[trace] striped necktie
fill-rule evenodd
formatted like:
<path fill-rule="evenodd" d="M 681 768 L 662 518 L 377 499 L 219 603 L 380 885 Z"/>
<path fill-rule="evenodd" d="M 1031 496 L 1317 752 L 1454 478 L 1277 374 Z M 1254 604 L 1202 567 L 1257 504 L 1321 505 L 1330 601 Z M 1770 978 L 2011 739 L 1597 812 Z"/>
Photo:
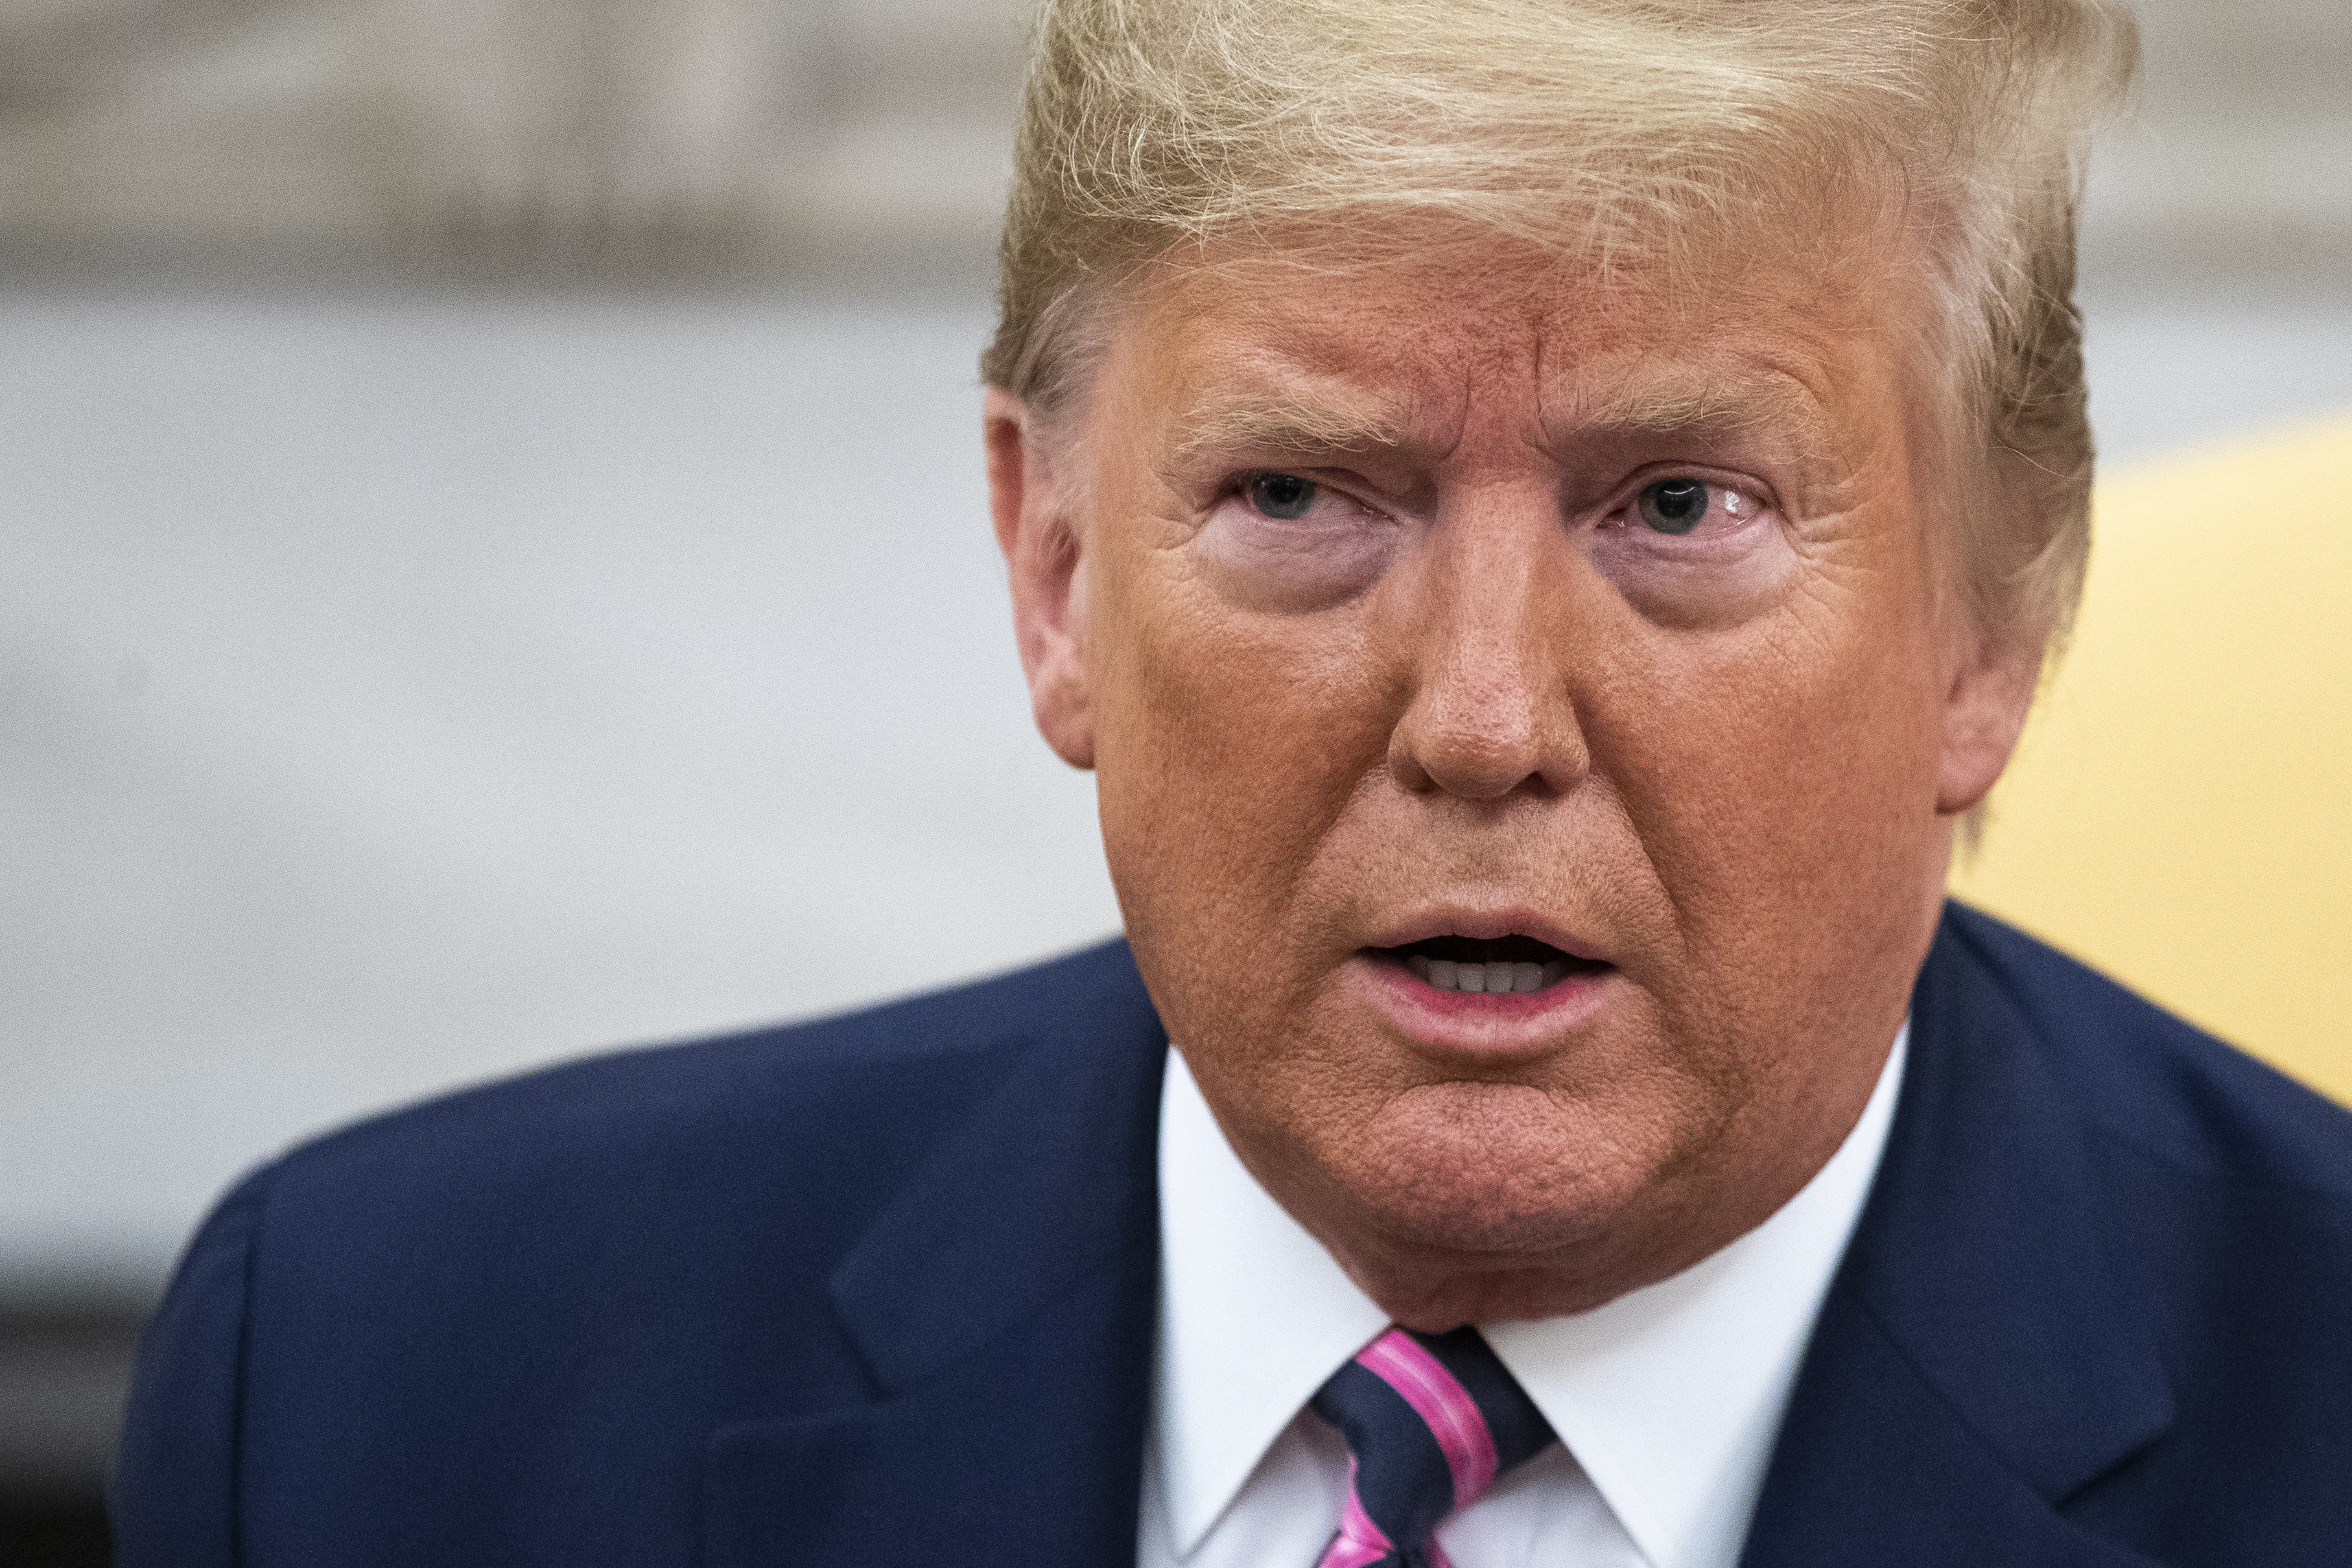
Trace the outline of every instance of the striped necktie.
<path fill-rule="evenodd" d="M 1350 1453 L 1350 1485 L 1339 1532 L 1316 1568 L 1451 1568 L 1433 1532 L 1444 1517 L 1481 1497 L 1500 1475 L 1537 1454 L 1555 1439 L 1549 1424 L 1474 1327 L 1435 1336 L 1393 1327 L 1375 1339 L 1322 1385 L 1309 1406 L 1344 1437 Z"/>

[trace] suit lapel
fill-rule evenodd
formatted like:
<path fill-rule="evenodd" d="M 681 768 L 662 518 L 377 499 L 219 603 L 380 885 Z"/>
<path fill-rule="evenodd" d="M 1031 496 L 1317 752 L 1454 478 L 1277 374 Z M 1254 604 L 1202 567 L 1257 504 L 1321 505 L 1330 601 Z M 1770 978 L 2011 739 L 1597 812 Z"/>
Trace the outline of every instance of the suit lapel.
<path fill-rule="evenodd" d="M 2004 1453 L 1962 1416 L 1853 1294 L 1840 1290 L 1826 1302 L 1805 1372 L 1782 1434 L 1741 1562 L 1743 1568 L 2157 1568 L 2151 1560 L 2072 1523 L 2006 1462 Z"/>
<path fill-rule="evenodd" d="M 1914 992 L 1911 1052 L 1896 1117 L 1872 1196 L 1815 1329 L 1742 1560 L 1745 1568 L 1835 1568 L 1841 1564 L 2137 1564 L 2147 1560 L 2074 1525 L 2058 1510 L 2073 1493 L 2167 1431 L 2174 1416 L 2168 1376 L 2086 1136 L 2039 1040 L 1953 917 L 1948 915 Z"/>
<path fill-rule="evenodd" d="M 1131 967 L 1121 966 L 1119 981 L 1044 1026 L 1022 1064 L 898 1196 L 828 1281 L 834 1306 L 883 1396 L 873 1404 L 810 1417 L 747 1424 L 713 1435 L 705 1461 L 705 1561 L 711 1568 L 937 1562 L 1078 1568 L 1132 1559 L 1150 1388 L 1158 1271 L 1157 1121 L 1166 1038 Z"/>

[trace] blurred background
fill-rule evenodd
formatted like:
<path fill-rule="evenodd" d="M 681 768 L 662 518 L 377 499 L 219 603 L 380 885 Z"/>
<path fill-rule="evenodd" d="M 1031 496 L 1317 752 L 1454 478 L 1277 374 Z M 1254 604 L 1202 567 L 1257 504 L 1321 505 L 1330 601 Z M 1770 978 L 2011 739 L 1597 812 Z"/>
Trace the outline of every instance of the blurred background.
<path fill-rule="evenodd" d="M 0 1564 L 101 1562 L 98 1494 L 137 1328 L 204 1207 L 237 1173 L 298 1137 L 377 1108 L 584 1051 L 814 1013 L 1007 967 L 1116 930 L 1086 779 L 1063 771 L 1031 734 L 982 505 L 976 381 L 1024 37 L 1015 0 L 0 0 Z M 2341 0 L 2144 0 L 2149 65 L 2140 113 L 2096 167 L 2084 245 L 2095 422 L 2119 469 L 2352 407 L 2352 21 Z"/>

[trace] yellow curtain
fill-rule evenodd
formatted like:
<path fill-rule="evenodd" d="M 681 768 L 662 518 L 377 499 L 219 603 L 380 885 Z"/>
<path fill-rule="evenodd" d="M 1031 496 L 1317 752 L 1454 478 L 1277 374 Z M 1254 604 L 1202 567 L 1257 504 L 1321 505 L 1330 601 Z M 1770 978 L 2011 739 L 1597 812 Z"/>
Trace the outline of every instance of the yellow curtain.
<path fill-rule="evenodd" d="M 2326 1092 L 2352 1104 L 2352 416 L 2120 470 L 2096 492 L 2093 565 L 2074 650 L 2050 680 L 2015 760 L 1993 797 L 1990 825 L 1978 856 L 1956 865 L 1952 888 Z"/>

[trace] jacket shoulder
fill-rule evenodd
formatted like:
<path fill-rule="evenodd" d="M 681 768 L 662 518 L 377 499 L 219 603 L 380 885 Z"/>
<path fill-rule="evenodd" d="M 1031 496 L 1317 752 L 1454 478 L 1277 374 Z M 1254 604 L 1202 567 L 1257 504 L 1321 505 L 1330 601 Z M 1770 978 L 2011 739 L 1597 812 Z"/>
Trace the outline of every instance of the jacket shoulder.
<path fill-rule="evenodd" d="M 1113 943 L 998 978 L 815 1022 L 576 1061 L 383 1115 L 304 1145 L 247 1178 L 200 1229 L 146 1338 L 127 1414 L 113 1511 L 124 1565 L 483 1560 L 611 1563 L 678 1560 L 698 1530 L 698 1455 L 711 1432 L 779 1413 L 850 1408 L 876 1396 L 871 1364 L 833 1308 L 828 1283 L 870 1225 L 971 1124 L 1007 1121 L 1034 1085 L 1073 1080 L 1066 1062 L 1154 1049 L 1155 1017 L 1123 944 Z"/>
<path fill-rule="evenodd" d="M 2322 1200 L 2352 1201 L 2352 1112 L 2141 997 L 2053 947 L 1990 915 L 1956 904 L 1949 906 L 1946 929 L 1962 949 L 1975 959 L 2030 1027 L 2085 1119 L 2109 1137 L 2181 1174 L 2213 1181 L 2306 1188 Z"/>
<path fill-rule="evenodd" d="M 1027 1051 L 1135 1004 L 1143 994 L 1124 941 L 1112 941 L 1013 972 L 822 1019 L 686 1042 L 604 1052 L 443 1095 L 362 1121 L 295 1147 L 264 1174 L 273 1186 L 367 1178 L 372 1172 L 479 1193 L 480 1181 L 589 1154 L 606 1170 L 630 1151 L 697 1151 L 706 1158 L 731 1142 L 750 1140 L 770 1159 L 839 1145 L 878 1153 L 895 1128 L 928 1136 L 961 1115 Z"/>

